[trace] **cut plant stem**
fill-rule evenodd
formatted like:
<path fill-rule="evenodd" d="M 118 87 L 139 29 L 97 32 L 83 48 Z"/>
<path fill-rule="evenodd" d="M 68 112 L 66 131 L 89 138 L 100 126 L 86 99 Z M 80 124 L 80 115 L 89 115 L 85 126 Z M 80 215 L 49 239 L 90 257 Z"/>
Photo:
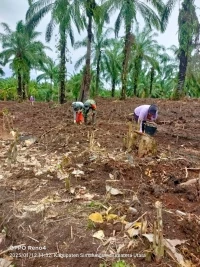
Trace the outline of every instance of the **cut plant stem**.
<path fill-rule="evenodd" d="M 164 255 L 164 247 L 163 230 L 162 212 L 162 203 L 158 201 L 155 204 L 157 215 L 157 219 L 158 220 L 154 221 L 154 230 L 153 243 L 153 247 L 155 258 L 157 263 L 159 263 L 161 262 Z"/>

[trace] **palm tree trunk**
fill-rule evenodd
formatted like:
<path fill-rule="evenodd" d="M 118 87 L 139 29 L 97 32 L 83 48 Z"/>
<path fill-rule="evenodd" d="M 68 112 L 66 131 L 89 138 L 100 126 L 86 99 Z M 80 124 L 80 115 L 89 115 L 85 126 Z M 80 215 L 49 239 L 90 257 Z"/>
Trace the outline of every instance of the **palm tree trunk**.
<path fill-rule="evenodd" d="M 19 100 L 23 99 L 22 98 L 22 77 L 20 69 L 18 69 L 18 75 L 17 73 L 18 79 L 18 84 L 17 91 Z"/>
<path fill-rule="evenodd" d="M 115 83 L 116 85 L 114 78 L 112 81 L 112 85 L 111 96 L 114 97 L 115 95 Z"/>
<path fill-rule="evenodd" d="M 22 84 L 22 99 L 25 100 L 26 98 L 26 92 L 24 91 L 26 91 L 25 87 L 26 85 L 25 78 L 23 75 Z"/>
<path fill-rule="evenodd" d="M 89 98 L 90 90 L 91 75 L 90 71 L 91 53 L 92 32 L 92 15 L 90 14 L 88 14 L 88 23 L 87 32 L 88 36 L 87 45 L 86 62 L 86 64 L 84 70 L 82 82 L 81 87 L 80 95 L 79 100 L 83 102 Z"/>
<path fill-rule="evenodd" d="M 51 75 L 50 80 L 50 100 L 53 101 L 53 78 Z"/>
<path fill-rule="evenodd" d="M 65 102 L 65 78 L 66 68 L 65 64 L 66 60 L 66 53 L 65 55 L 66 47 L 66 42 L 65 29 L 62 29 L 60 26 L 60 86 L 59 99 L 59 103 L 62 104 Z"/>
<path fill-rule="evenodd" d="M 155 70 L 152 66 L 150 74 L 150 92 L 149 90 L 150 96 L 152 95 L 153 83 L 155 74 Z"/>
<path fill-rule="evenodd" d="M 134 68 L 133 83 L 133 90 L 134 96 L 138 96 L 138 94 L 137 90 L 138 86 L 139 74 L 141 69 L 141 65 L 142 59 L 139 57 L 138 56 L 135 60 L 134 65 L 135 65 Z"/>
<path fill-rule="evenodd" d="M 126 97 L 127 83 L 127 79 L 128 65 L 130 57 L 131 48 L 134 41 L 134 37 L 132 33 L 131 35 L 131 25 L 127 25 L 126 28 L 125 42 L 124 51 L 124 57 L 122 65 L 122 76 L 121 74 L 122 84 L 121 98 L 123 101 Z"/>
<path fill-rule="evenodd" d="M 188 62 L 188 58 L 186 52 L 182 49 L 180 52 L 180 58 L 179 56 L 180 60 L 179 67 L 178 79 L 178 83 L 175 93 L 175 98 L 178 99 L 182 96 L 184 92 L 183 93 L 184 87 L 186 74 Z"/>
<path fill-rule="evenodd" d="M 99 87 L 100 73 L 100 68 L 101 54 L 101 50 L 99 53 L 99 56 L 97 60 L 96 75 L 96 85 L 95 92 L 95 96 L 98 96 L 99 91 Z"/>

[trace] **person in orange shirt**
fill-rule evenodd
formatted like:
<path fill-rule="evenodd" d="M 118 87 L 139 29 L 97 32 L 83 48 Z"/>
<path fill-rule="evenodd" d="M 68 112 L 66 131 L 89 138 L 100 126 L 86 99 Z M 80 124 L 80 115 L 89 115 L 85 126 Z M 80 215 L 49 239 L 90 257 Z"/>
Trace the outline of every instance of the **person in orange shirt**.
<path fill-rule="evenodd" d="M 81 102 L 73 102 L 72 105 L 73 111 L 74 123 L 81 124 L 84 122 L 83 112 L 84 104 Z"/>

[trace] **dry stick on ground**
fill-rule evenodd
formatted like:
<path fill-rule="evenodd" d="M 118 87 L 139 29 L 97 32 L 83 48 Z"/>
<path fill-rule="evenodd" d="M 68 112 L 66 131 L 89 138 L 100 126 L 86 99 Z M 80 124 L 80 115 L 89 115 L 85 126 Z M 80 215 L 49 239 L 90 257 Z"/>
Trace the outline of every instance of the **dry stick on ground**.
<path fill-rule="evenodd" d="M 10 113 L 8 109 L 4 108 L 6 109 L 3 109 L 2 114 L 3 112 L 3 129 L 5 130 L 9 130 L 10 133 L 11 129 L 13 129 L 13 120 Z M 6 126 L 7 123 L 7 128 Z"/>
<path fill-rule="evenodd" d="M 188 186 L 195 183 L 200 183 L 200 178 L 195 178 L 190 180 L 189 180 L 186 182 L 180 184 L 180 186 Z"/>
<path fill-rule="evenodd" d="M 157 263 L 160 263 L 164 255 L 164 246 L 163 229 L 162 212 L 162 203 L 158 201 L 155 204 L 156 209 L 157 213 L 157 219 L 154 223 L 154 229 L 153 242 L 153 246 L 155 258 Z"/>
<path fill-rule="evenodd" d="M 12 143 L 11 143 L 7 154 L 8 160 L 8 164 L 10 168 L 11 164 L 11 163 L 15 163 L 17 158 L 17 144 L 19 139 L 19 135 L 18 131 L 14 131 L 16 132 L 13 131 L 13 133 L 14 139 Z"/>

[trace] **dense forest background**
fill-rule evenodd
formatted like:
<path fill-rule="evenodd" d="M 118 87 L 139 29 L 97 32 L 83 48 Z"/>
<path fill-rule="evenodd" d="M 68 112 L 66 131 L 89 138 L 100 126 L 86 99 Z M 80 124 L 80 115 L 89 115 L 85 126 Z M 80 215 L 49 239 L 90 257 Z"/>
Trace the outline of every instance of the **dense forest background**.
<path fill-rule="evenodd" d="M 15 29 L 11 29 L 8 24 L 1 22 L 0 31 L 0 41 L 1 45 L 0 56 L 0 100 L 17 100 L 28 99 L 32 94 L 38 101 L 57 101 L 62 104 L 66 101 L 75 99 L 83 101 L 89 97 L 95 98 L 96 96 L 125 98 L 130 97 L 138 97 L 169 98 L 178 99 L 185 95 L 192 97 L 200 97 L 200 66 L 199 37 L 200 25 L 194 0 L 169 0 L 164 2 L 153 0 L 134 1 L 126 0 L 106 0 L 102 1 L 88 0 L 75 0 L 71 1 L 61 0 L 48 1 L 40 0 L 28 0 L 29 8 L 21 21 L 17 22 Z M 176 4 L 180 5 L 178 20 L 178 46 L 165 47 L 159 44 L 155 37 L 160 33 L 165 32 L 172 13 Z M 69 41 L 74 50 L 71 56 L 81 47 L 85 47 L 85 54 L 75 63 L 75 73 L 68 73 L 68 67 L 70 63 L 69 50 Z M 49 23 L 45 25 L 46 33 L 46 43 L 40 41 L 41 32 L 37 32 L 37 26 L 47 14 L 51 14 Z M 48 43 L 54 34 L 55 26 L 59 28 L 57 46 L 49 48 Z M 8 64 L 12 71 L 12 77 L 4 78 L 3 67 Z M 47 50 L 56 50 L 58 57 L 58 62 L 47 56 Z M 82 35 L 86 31 L 86 36 L 80 41 L 75 40 L 74 28 Z M 31 79 L 31 70 L 36 70 L 40 73 L 35 80 Z M 117 14 L 113 29 L 109 27 L 113 14 Z M 140 26 L 137 21 L 138 16 L 144 19 L 145 27 Z M 124 31 L 123 38 L 119 37 L 119 31 Z"/>

